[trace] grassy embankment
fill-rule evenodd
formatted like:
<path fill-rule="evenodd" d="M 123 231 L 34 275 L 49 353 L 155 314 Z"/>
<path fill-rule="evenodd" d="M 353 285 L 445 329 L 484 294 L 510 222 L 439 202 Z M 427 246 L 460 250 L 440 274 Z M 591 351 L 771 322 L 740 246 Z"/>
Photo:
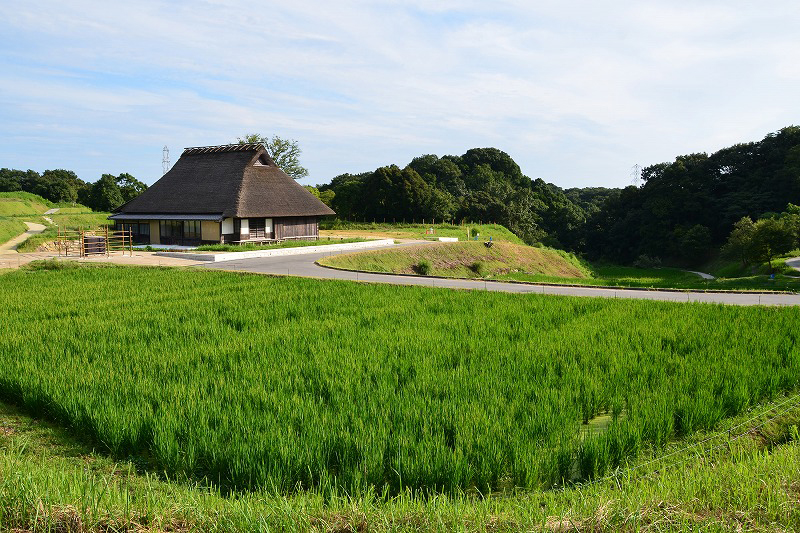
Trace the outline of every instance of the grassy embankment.
<path fill-rule="evenodd" d="M 278 279 L 218 272 L 122 268 L 82 268 L 73 263 L 55 262 L 60 271 L 26 270 L 0 275 L 5 302 L 0 314 L 5 330 L 0 342 L 0 394 L 34 413 L 43 413 L 118 457 L 132 455 L 156 469 L 240 488 L 271 488 L 281 493 L 307 487 L 337 487 L 354 494 L 374 490 L 396 493 L 406 488 L 450 492 L 475 488 L 482 492 L 518 487 L 532 488 L 601 475 L 635 457 L 644 449 L 711 427 L 759 402 L 800 385 L 800 349 L 795 345 L 800 309 L 747 308 L 449 291 L 415 287 L 373 286 L 292 278 Z M 586 434 L 600 414 L 607 425 L 605 432 Z"/>
<path fill-rule="evenodd" d="M 521 491 L 484 497 L 465 492 L 422 499 L 407 491 L 392 497 L 376 494 L 351 495 L 313 490 L 284 496 L 266 492 L 245 492 L 223 495 L 219 489 L 183 479 L 168 481 L 131 459 L 115 460 L 75 439 L 69 432 L 44 420 L 30 417 L 16 408 L 0 402 L 0 531 L 177 531 L 192 530 L 225 532 L 280 531 L 511 531 L 737 531 L 742 530 L 787 531 L 800 529 L 800 446 L 797 434 L 798 410 L 793 410 L 764 426 L 763 422 L 784 411 L 771 411 L 769 403 L 725 422 L 720 429 L 734 428 L 733 437 L 702 442 L 710 436 L 704 432 L 656 451 L 656 458 L 646 453 L 633 469 L 595 483 L 553 491 Z"/>
<path fill-rule="evenodd" d="M 0 245 L 19 235 L 27 230 L 27 226 L 21 220 L 14 218 L 0 218 Z"/>
<path fill-rule="evenodd" d="M 47 229 L 42 233 L 31 237 L 22 243 L 18 248 L 18 252 L 29 252 L 36 251 L 38 247 L 45 243 L 52 241 L 56 238 L 58 226 L 67 227 L 71 229 L 84 228 L 95 228 L 110 223 L 107 219 L 108 214 L 92 212 L 90 208 L 77 204 L 55 204 L 37 195 L 24 192 L 7 192 L 0 194 L 0 243 L 4 242 L 17 235 L 24 232 L 27 228 L 23 222 L 32 222 L 45 225 Z M 48 215 L 56 225 L 51 224 L 41 216 L 47 211 L 55 206 L 60 210 L 56 214 Z"/>
<path fill-rule="evenodd" d="M 574 255 L 558 250 L 528 246 L 500 241 L 490 249 L 477 242 L 444 243 L 347 254 L 321 260 L 321 264 L 338 268 L 376 272 L 434 275 L 448 277 L 522 281 L 528 282 L 626 287 L 714 290 L 769 290 L 800 291 L 800 273 L 785 264 L 786 259 L 800 255 L 800 250 L 772 261 L 777 274 L 773 280 L 769 277 L 767 264 L 756 268 L 756 273 L 731 269 L 730 263 L 717 263 L 712 272 L 720 276 L 713 280 L 705 280 L 696 274 L 675 268 L 641 268 L 602 264 L 593 265 L 578 259 Z M 428 263 L 430 267 L 420 268 L 422 263 Z"/>
<path fill-rule="evenodd" d="M 485 241 L 492 237 L 493 241 L 506 241 L 521 244 L 522 240 L 502 225 L 496 224 L 468 224 L 462 225 L 444 224 L 364 223 L 343 221 L 339 219 L 327 220 L 322 219 L 320 223 L 320 233 L 321 237 L 330 236 L 347 236 L 367 238 L 387 238 L 404 239 L 435 240 L 439 237 L 455 237 L 465 241 L 474 239 L 467 235 L 472 229 L 471 235 L 479 234 L 477 240 Z M 436 231 L 432 234 L 427 232 L 432 229 Z"/>
<path fill-rule="evenodd" d="M 772 280 L 768 274 L 754 274 L 737 277 L 718 277 L 712 280 L 705 280 L 696 274 L 675 268 L 643 268 L 601 264 L 591 265 L 585 264 L 591 275 L 587 278 L 572 281 L 529 273 L 514 273 L 498 276 L 497 279 L 509 279 L 525 281 L 562 284 L 571 283 L 607 286 L 650 288 L 664 288 L 694 290 L 775 291 L 800 291 L 800 278 L 792 275 L 779 274 Z"/>
<path fill-rule="evenodd" d="M 27 226 L 23 223 L 26 221 L 31 222 L 44 223 L 39 216 L 50 208 L 47 201 L 40 197 L 27 193 L 0 193 L 0 244 L 4 243 L 22 233 L 26 232 Z"/>
<path fill-rule="evenodd" d="M 41 246 L 55 241 L 59 227 L 71 229 L 97 229 L 109 224 L 108 213 L 103 213 L 93 212 L 87 208 L 81 212 L 69 212 L 63 213 L 59 212 L 48 216 L 55 224 L 50 224 L 45 221 L 41 222 L 47 225 L 47 229 L 40 234 L 32 236 L 21 244 L 18 249 L 19 252 L 34 252 Z"/>
<path fill-rule="evenodd" d="M 489 249 L 481 242 L 434 243 L 339 255 L 319 261 L 323 265 L 341 268 L 377 272 L 411 274 L 419 273 L 421 261 L 431 264 L 427 274 L 438 276 L 468 278 L 499 277 L 513 271 L 538 272 L 551 277 L 578 279 L 588 278 L 591 274 L 573 255 L 552 249 L 531 247 L 510 242 L 498 241 Z"/>

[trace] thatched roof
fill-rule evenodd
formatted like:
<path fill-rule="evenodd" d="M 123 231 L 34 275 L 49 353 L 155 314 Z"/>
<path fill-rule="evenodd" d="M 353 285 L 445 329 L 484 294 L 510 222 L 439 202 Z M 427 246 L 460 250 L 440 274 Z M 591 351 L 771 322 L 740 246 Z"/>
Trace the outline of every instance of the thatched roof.
<path fill-rule="evenodd" d="M 221 217 L 263 217 L 318 216 L 336 214 L 332 210 L 285 173 L 273 162 L 263 144 L 250 144 L 187 148 L 173 167 L 159 180 L 137 197 L 115 210 L 116 214 L 132 215 L 139 214 L 217 214 Z"/>

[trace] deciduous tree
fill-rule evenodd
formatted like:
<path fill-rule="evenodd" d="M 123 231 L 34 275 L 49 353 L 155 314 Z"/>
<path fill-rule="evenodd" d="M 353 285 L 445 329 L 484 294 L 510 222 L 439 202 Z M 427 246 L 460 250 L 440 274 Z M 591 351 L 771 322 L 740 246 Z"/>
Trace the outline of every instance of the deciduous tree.
<path fill-rule="evenodd" d="M 271 138 L 254 133 L 246 135 L 237 139 L 239 144 L 260 143 L 264 145 L 276 165 L 288 175 L 295 179 L 300 179 L 308 176 L 308 170 L 300 164 L 299 160 L 301 154 L 301 150 L 297 141 L 295 140 L 284 139 L 274 134 Z"/>

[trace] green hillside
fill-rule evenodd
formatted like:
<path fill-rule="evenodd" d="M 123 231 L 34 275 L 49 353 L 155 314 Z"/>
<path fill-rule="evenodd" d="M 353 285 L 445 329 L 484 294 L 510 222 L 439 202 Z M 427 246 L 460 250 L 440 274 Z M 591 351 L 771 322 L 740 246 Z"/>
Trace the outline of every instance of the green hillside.
<path fill-rule="evenodd" d="M 589 274 L 575 257 L 567 253 L 546 248 L 539 248 L 508 242 L 496 242 L 489 248 L 482 242 L 466 242 L 421 244 L 367 252 L 340 255 L 320 260 L 320 264 L 342 269 L 405 274 L 421 274 L 465 278 L 480 278 L 518 272 L 562 278 L 587 278 Z"/>
<path fill-rule="evenodd" d="M 39 196 L 30 193 L 20 192 L 7 193 L 0 193 L 0 217 L 27 215 L 38 215 L 42 214 L 50 208 L 51 203 Z"/>

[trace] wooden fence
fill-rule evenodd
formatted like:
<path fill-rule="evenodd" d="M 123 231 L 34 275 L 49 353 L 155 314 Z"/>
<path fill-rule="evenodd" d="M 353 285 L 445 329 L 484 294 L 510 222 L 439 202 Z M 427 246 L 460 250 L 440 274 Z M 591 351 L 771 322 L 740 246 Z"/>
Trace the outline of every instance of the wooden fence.
<path fill-rule="evenodd" d="M 69 256 L 86 257 L 102 255 L 108 256 L 112 253 L 119 252 L 123 254 L 127 251 L 132 256 L 133 245 L 132 230 L 110 230 L 108 226 L 93 230 L 87 229 L 70 229 L 59 226 L 56 241 L 59 256 Z"/>

